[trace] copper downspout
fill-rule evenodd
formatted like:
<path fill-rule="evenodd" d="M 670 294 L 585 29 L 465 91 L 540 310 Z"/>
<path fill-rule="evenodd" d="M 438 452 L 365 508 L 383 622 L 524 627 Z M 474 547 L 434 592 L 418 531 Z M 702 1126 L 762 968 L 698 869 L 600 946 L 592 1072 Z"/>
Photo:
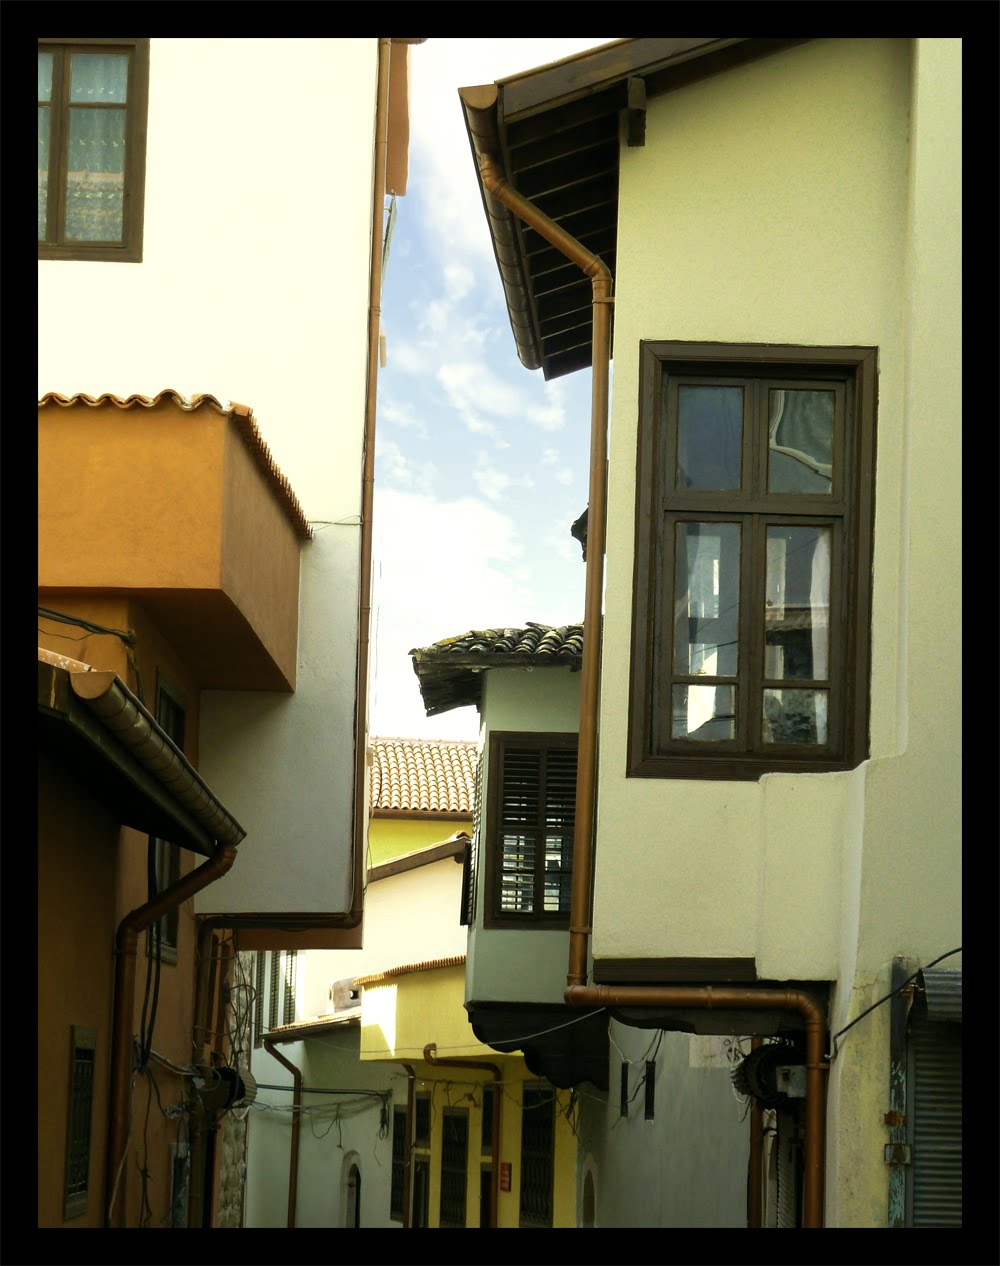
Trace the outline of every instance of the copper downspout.
<path fill-rule="evenodd" d="M 110 1063 L 109 1118 L 106 1169 L 106 1224 L 110 1227 L 122 1226 L 124 1222 L 124 1166 L 129 1128 L 129 1110 L 132 1063 L 132 1035 L 138 938 L 141 933 L 174 908 L 179 906 L 229 871 L 236 859 L 237 847 L 227 843 L 219 846 L 211 858 L 153 899 L 126 915 L 117 928 L 115 947 L 115 968 Z"/>
<path fill-rule="evenodd" d="M 752 1097 L 750 1105 L 750 1139 L 748 1185 L 748 1227 L 752 1229 L 761 1228 L 763 1224 L 763 1118 L 761 1109 L 756 1099 Z M 763 1045 L 761 1037 L 751 1037 L 751 1051 L 759 1049 Z"/>
<path fill-rule="evenodd" d="M 588 543 L 585 582 L 584 638 L 581 671 L 581 693 L 570 932 L 569 985 L 584 985 L 587 980 L 587 949 L 590 926 L 589 916 L 596 789 L 598 695 L 599 691 L 606 505 L 607 451 L 612 276 L 606 264 L 509 185 L 492 155 L 482 154 L 479 163 L 482 181 L 488 191 L 592 278 L 593 316 L 592 392 Z"/>
<path fill-rule="evenodd" d="M 291 1132 L 287 1224 L 287 1229 L 294 1229 L 297 1198 L 297 1184 L 301 1114 L 302 1072 L 276 1049 L 272 1043 L 265 1039 L 262 1044 L 265 1050 L 291 1073 L 293 1077 L 292 1119 Z"/>
<path fill-rule="evenodd" d="M 409 1229 L 411 1220 L 410 1202 L 411 1198 L 413 1134 L 416 1072 L 412 1064 L 401 1063 L 408 1076 L 406 1116 L 406 1143 L 404 1165 L 403 1207 L 403 1229 Z"/>
<path fill-rule="evenodd" d="M 610 339 L 611 273 L 603 262 L 508 184 L 492 154 L 478 156 L 482 183 L 489 192 L 591 277 L 593 286 L 592 403 L 590 480 L 580 724 L 567 986 L 563 997 L 568 1005 L 580 1007 L 608 1006 L 612 994 L 618 1005 L 797 1009 L 805 1016 L 807 1031 L 807 1089 L 805 1159 L 804 1226 L 822 1227 L 824 1106 L 825 1102 L 824 1017 L 810 997 L 801 991 L 724 988 L 643 987 L 613 988 L 587 985 L 596 793 L 597 737 L 606 525 L 608 369 L 611 353 Z"/>
<path fill-rule="evenodd" d="M 497 1064 L 484 1060 L 438 1057 L 436 1043 L 429 1043 L 424 1048 L 424 1059 L 433 1066 L 463 1067 L 488 1071 L 492 1075 L 494 1083 L 493 1108 L 493 1132 L 491 1154 L 490 1227 L 494 1229 L 498 1227 L 499 1160 L 500 1153 L 501 1097 L 502 1070 Z"/>
<path fill-rule="evenodd" d="M 829 1065 L 823 1060 L 826 1025 L 824 1012 L 804 991 L 732 986 L 719 987 L 669 986 L 571 986 L 564 992 L 568 1005 L 582 1007 L 724 1008 L 752 1010 L 780 1009 L 797 1011 L 805 1020 L 807 1078 L 803 1226 L 812 1228 L 822 1227 L 825 1072 Z"/>

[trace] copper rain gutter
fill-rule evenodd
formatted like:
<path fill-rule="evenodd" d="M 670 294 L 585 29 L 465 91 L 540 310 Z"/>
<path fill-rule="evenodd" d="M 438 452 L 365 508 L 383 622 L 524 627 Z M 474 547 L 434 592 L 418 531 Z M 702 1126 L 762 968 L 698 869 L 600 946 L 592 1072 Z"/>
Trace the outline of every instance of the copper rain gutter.
<path fill-rule="evenodd" d="M 612 987 L 587 985 L 596 790 L 597 740 L 606 522 L 608 393 L 612 274 L 602 261 L 520 194 L 504 178 L 494 156 L 481 151 L 477 158 L 484 188 L 592 278 L 593 290 L 592 399 L 590 477 L 579 744 L 568 972 L 564 1001 L 572 1007 L 709 1007 L 796 1010 L 804 1017 L 807 1033 L 807 1089 L 803 1223 L 810 1228 L 822 1227 L 825 1078 L 824 1045 L 825 1017 L 811 997 L 803 991 L 726 987 Z"/>
<path fill-rule="evenodd" d="M 437 1043 L 429 1043 L 424 1048 L 424 1059 L 433 1066 L 460 1067 L 487 1071 L 492 1075 L 494 1083 L 491 1161 L 492 1165 L 490 1196 L 490 1228 L 498 1228 L 499 1156 L 500 1152 L 501 1104 L 501 1092 L 502 1070 L 497 1064 L 484 1060 L 437 1057 Z"/>
<path fill-rule="evenodd" d="M 293 1078 L 292 1116 L 287 1221 L 287 1229 L 294 1229 L 297 1198 L 297 1185 L 301 1115 L 302 1072 L 274 1047 L 271 1041 L 264 1039 L 262 1044 L 265 1050 L 291 1073 Z"/>
<path fill-rule="evenodd" d="M 593 330 L 591 436 L 587 558 L 585 575 L 584 632 L 581 672 L 581 694 L 570 930 L 570 985 L 585 985 L 587 978 L 587 952 L 595 807 L 597 752 L 597 717 L 599 689 L 605 535 L 607 451 L 612 277 L 607 265 L 509 185 L 492 155 L 482 154 L 479 158 L 481 178 L 488 191 L 592 278 Z"/>
<path fill-rule="evenodd" d="M 211 858 L 153 899 L 124 917 L 117 930 L 115 946 L 115 967 L 110 1061 L 109 1120 L 107 1151 L 107 1226 L 114 1227 L 124 1226 L 124 1185 L 122 1181 L 129 1129 L 129 1111 L 132 1065 L 132 1035 L 138 938 L 141 933 L 170 911 L 228 872 L 237 857 L 236 844 L 223 843 Z"/>

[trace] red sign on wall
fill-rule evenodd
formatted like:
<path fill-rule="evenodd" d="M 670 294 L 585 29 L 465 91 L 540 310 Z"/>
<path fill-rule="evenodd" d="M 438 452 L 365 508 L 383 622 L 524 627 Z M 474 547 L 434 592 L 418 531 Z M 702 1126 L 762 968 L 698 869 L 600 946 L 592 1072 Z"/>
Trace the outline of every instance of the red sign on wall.
<path fill-rule="evenodd" d="M 501 1163 L 500 1168 L 500 1190 L 508 1192 L 511 1190 L 511 1163 Z"/>

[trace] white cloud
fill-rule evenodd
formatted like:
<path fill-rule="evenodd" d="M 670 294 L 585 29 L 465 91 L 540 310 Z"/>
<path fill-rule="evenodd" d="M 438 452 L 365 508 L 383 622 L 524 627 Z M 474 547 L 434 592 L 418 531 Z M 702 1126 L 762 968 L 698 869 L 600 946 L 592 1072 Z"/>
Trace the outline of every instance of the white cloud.
<path fill-rule="evenodd" d="M 379 403 L 378 412 L 379 421 L 385 420 L 397 426 L 413 431 L 421 438 L 427 438 L 428 432 L 427 426 L 423 419 L 415 417 L 408 405 L 401 405 L 389 400 L 384 400 Z"/>
<path fill-rule="evenodd" d="M 534 488 L 534 480 L 527 474 L 515 477 L 503 471 L 492 462 L 486 454 L 480 453 L 477 459 L 477 465 L 473 472 L 473 478 L 481 493 L 492 501 L 500 501 L 511 488 Z"/>
<path fill-rule="evenodd" d="M 426 493 L 430 493 L 438 476 L 437 468 L 434 463 L 429 461 L 414 463 L 405 457 L 398 444 L 391 440 L 382 439 L 379 443 L 376 459 L 376 467 L 379 480 L 397 488 L 414 489 Z"/>
<path fill-rule="evenodd" d="M 440 248 L 441 257 L 491 275 L 491 284 L 498 290 L 500 285 L 458 94 L 459 87 L 490 83 L 503 77 L 537 67 L 609 41 L 601 38 L 481 39 L 434 37 L 412 48 L 410 58 L 411 191 L 419 190 L 428 238 Z"/>

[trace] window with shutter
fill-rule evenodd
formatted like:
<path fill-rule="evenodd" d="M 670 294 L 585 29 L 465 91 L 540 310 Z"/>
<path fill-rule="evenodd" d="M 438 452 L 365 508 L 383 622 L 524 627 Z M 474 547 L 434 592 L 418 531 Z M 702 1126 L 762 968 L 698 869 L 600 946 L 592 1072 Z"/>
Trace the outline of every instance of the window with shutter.
<path fill-rule="evenodd" d="M 488 863 L 485 926 L 568 926 L 572 879 L 572 856 L 576 790 L 577 734 L 493 733 L 490 738 L 490 762 L 486 841 Z"/>

